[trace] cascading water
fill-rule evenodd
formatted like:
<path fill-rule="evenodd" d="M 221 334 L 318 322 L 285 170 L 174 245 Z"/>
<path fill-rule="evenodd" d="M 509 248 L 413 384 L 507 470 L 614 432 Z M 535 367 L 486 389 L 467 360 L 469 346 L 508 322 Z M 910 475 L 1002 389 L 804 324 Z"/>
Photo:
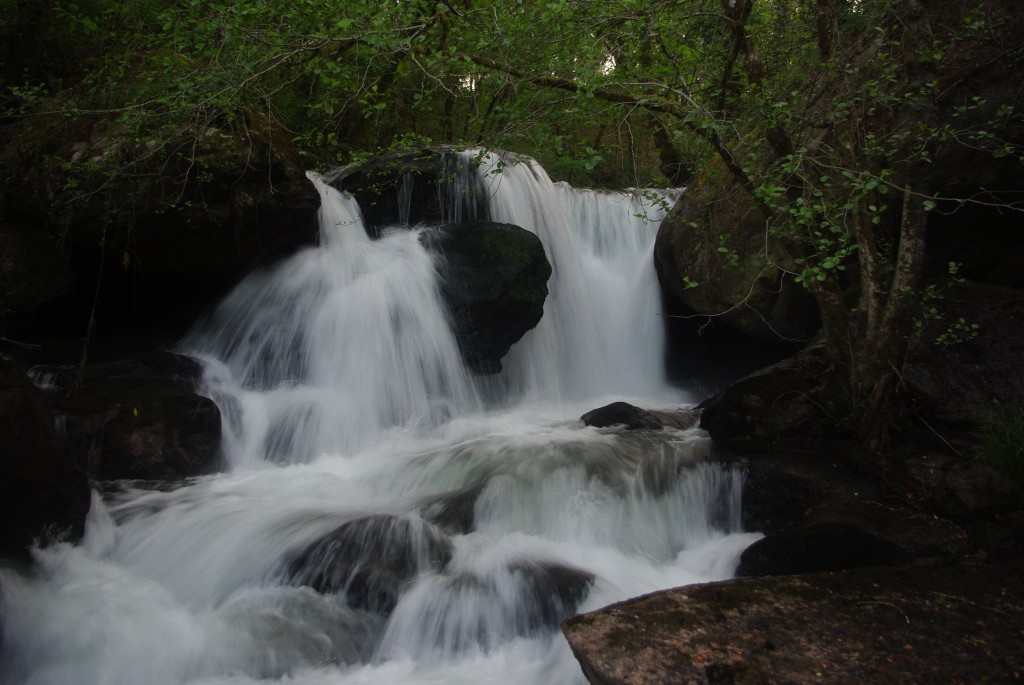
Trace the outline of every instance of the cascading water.
<path fill-rule="evenodd" d="M 560 400 L 607 396 L 666 399 L 678 396 L 665 382 L 664 341 L 658 285 L 651 256 L 658 227 L 679 192 L 618 193 L 577 190 L 564 183 L 554 184 L 539 165 L 489 153 L 480 157 L 480 170 L 489 199 L 490 214 L 494 220 L 519 225 L 540 236 L 555 271 L 542 322 L 514 348 L 507 361 L 506 381 L 524 390 L 527 397 Z"/>
<path fill-rule="evenodd" d="M 661 204 L 632 194 L 580 191 L 552 182 L 534 163 L 506 163 L 498 174 L 496 156 L 477 154 L 491 218 L 521 225 L 541 237 L 554 270 L 544 320 L 507 354 L 503 376 L 486 389 L 465 370 L 439 298 L 435 264 L 413 230 L 384 231 L 380 240 L 369 240 L 353 201 L 313 176 L 321 195 L 321 244 L 244 281 L 190 337 L 185 348 L 207 362 L 208 390 L 223 410 L 228 472 L 157 491 L 130 484 L 95 497 L 84 542 L 41 549 L 32 575 L 0 569 L 0 683 L 339 683 L 583 683 L 583 676 L 556 627 L 566 615 L 661 588 L 726 577 L 752 536 L 739 532 L 740 472 L 709 461 L 709 441 L 699 430 L 623 431 L 582 427 L 576 417 L 614 394 L 674 406 L 687 400 L 664 384 L 658 298 L 650 257 Z"/>

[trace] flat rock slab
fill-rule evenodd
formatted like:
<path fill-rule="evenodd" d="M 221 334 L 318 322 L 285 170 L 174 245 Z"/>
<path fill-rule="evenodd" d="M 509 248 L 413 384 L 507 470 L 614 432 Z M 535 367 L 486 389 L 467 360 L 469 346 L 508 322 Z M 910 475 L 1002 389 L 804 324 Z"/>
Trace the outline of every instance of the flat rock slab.
<path fill-rule="evenodd" d="M 690 586 L 648 595 L 568 619 L 562 629 L 592 685 L 771 683 L 1008 683 L 1024 681 L 1024 563 L 1011 565 L 965 566 L 946 568 L 875 568 L 827 573 L 737 580 Z"/>

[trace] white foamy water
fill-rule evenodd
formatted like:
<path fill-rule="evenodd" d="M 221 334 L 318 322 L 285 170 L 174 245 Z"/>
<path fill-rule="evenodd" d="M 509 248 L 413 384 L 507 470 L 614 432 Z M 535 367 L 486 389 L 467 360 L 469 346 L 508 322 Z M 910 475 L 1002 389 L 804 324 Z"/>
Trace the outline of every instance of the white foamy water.
<path fill-rule="evenodd" d="M 663 382 L 663 342 L 650 254 L 661 209 L 629 193 L 593 193 L 555 184 L 534 164 L 506 164 L 498 175 L 489 156 L 482 167 L 493 219 L 518 223 L 541 236 L 554 269 L 544 321 L 513 348 L 497 383 L 473 378 L 464 368 L 437 293 L 437 266 L 411 230 L 388 231 L 369 241 L 353 201 L 314 177 L 322 196 L 322 243 L 246 280 L 186 342 L 189 351 L 207 361 L 207 390 L 223 410 L 227 472 L 161 491 L 126 484 L 95 497 L 83 543 L 39 550 L 33 573 L 0 569 L 0 682 L 42 684 L 233 684 L 267 682 L 297 684 L 584 683 L 583 675 L 556 626 L 568 615 L 657 589 L 728 577 L 752 536 L 739 530 L 741 473 L 710 460 L 708 439 L 699 429 L 628 432 L 584 427 L 577 418 L 589 409 L 624 396 L 651 407 L 676 408 L 687 400 Z"/>

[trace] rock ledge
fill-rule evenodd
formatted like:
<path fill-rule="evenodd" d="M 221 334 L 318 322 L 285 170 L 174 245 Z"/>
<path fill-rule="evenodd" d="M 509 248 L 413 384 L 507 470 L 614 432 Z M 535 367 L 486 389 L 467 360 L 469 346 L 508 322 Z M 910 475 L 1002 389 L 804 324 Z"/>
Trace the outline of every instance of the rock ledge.
<path fill-rule="evenodd" d="M 566 620 L 562 629 L 592 685 L 635 685 L 655 683 L 838 683 L 1017 682 L 1024 671 L 1024 565 L 935 567 L 876 568 L 828 573 L 739 580 L 690 586 L 648 595 Z"/>

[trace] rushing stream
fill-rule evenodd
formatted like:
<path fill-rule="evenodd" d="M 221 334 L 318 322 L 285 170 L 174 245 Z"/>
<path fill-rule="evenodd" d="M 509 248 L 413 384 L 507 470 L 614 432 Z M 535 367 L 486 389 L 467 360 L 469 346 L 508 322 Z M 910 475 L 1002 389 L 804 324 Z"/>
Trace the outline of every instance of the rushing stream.
<path fill-rule="evenodd" d="M 276 682 L 305 684 L 482 683 L 562 684 L 586 682 L 557 627 L 565 616 L 661 588 L 728 577 L 752 536 L 739 531 L 740 472 L 710 461 L 708 439 L 700 430 L 625 431 L 583 427 L 580 414 L 617 399 L 666 410 L 687 405 L 691 399 L 665 382 L 662 322 L 651 252 L 664 204 L 638 194 L 582 191 L 552 182 L 536 164 L 499 161 L 489 154 L 477 170 L 491 219 L 520 225 L 541 237 L 553 269 L 543 320 L 506 355 L 500 377 L 476 378 L 464 367 L 438 293 L 438 265 L 419 240 L 423 227 L 397 229 L 370 240 L 355 202 L 311 174 L 322 196 L 320 244 L 248 278 L 184 341 L 182 350 L 206 362 L 206 388 L 223 413 L 226 472 L 172 488 L 146 489 L 128 484 L 95 496 L 83 543 L 39 549 L 33 576 L 0 570 L 2 683 L 138 685 Z"/>

